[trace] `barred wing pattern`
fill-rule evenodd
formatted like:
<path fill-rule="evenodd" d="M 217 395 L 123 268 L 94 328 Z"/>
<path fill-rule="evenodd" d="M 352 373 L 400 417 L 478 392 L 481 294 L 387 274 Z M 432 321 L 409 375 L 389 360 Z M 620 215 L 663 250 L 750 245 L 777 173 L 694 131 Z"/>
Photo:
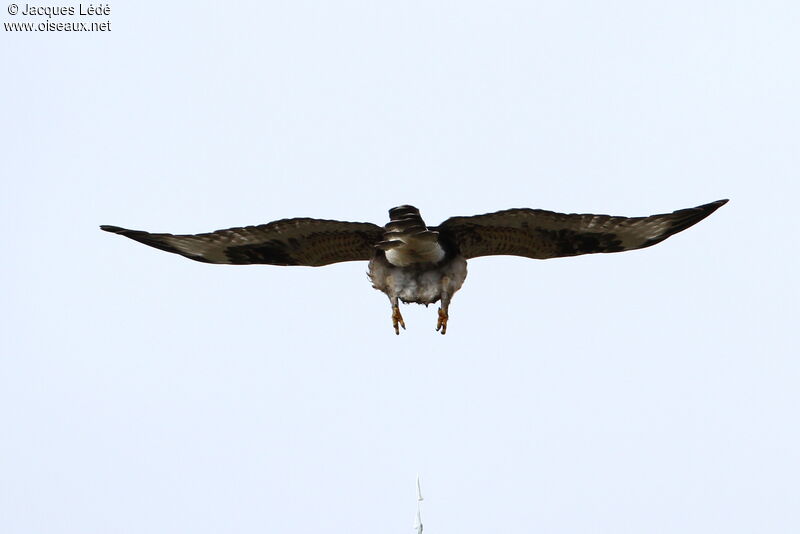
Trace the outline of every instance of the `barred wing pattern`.
<path fill-rule="evenodd" d="M 462 255 L 467 259 L 491 255 L 512 255 L 541 259 L 596 253 L 620 252 L 652 246 L 697 223 L 725 204 L 728 200 L 720 200 L 705 205 L 647 217 L 625 217 L 585 214 L 565 214 L 535 209 L 511 209 L 483 215 L 448 218 L 436 230 L 456 243 Z"/>
<path fill-rule="evenodd" d="M 196 261 L 221 264 L 260 264 L 285 265 L 321 266 L 339 262 L 369 260 L 375 250 L 374 245 L 382 239 L 383 228 L 371 223 L 350 222 L 305 218 L 293 218 L 276 221 L 263 225 L 234 228 L 193 235 L 176 235 L 165 233 L 152 233 L 106 225 L 100 226 L 103 230 L 119 234 L 156 248 L 181 255 Z"/>

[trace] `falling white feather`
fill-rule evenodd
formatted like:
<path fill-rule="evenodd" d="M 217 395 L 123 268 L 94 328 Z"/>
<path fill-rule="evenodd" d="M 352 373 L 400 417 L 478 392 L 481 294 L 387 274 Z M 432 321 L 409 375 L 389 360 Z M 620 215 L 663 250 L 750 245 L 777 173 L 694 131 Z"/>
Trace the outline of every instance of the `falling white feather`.
<path fill-rule="evenodd" d="M 421 492 L 421 488 L 419 475 L 417 475 L 416 483 L 417 495 L 417 507 L 415 519 L 413 528 L 415 529 L 417 534 L 422 534 L 423 530 L 423 526 L 421 518 L 421 514 L 420 503 L 423 499 Z"/>

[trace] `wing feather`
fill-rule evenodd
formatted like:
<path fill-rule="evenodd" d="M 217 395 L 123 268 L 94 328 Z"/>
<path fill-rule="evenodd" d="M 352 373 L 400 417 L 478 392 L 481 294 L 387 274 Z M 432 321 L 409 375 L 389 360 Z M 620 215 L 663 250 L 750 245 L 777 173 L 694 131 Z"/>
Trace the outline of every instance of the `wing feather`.
<path fill-rule="evenodd" d="M 375 249 L 375 244 L 382 240 L 382 228 L 371 223 L 348 222 L 307 218 L 295 218 L 276 221 L 267 224 L 219 230 L 208 233 L 189 235 L 176 235 L 165 233 L 152 233 L 106 225 L 100 226 L 103 230 L 119 234 L 164 251 L 179 254 L 196 261 L 223 264 L 260 264 L 285 265 L 321 266 L 339 262 L 369 260 Z"/>
<path fill-rule="evenodd" d="M 619 252 L 652 246 L 704 219 L 728 201 L 720 200 L 705 205 L 647 217 L 626 217 L 586 214 L 565 214 L 542 210 L 522 208 L 468 217 L 451 217 L 432 230 L 437 230 L 456 244 L 466 259 L 490 255 L 512 255 L 541 259 L 596 253 Z"/>

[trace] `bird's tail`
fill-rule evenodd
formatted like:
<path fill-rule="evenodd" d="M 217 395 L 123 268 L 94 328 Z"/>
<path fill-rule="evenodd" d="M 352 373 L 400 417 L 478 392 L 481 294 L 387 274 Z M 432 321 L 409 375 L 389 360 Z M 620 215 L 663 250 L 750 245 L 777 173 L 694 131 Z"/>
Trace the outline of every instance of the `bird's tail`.
<path fill-rule="evenodd" d="M 421 217 L 418 209 L 409 205 L 403 205 L 389 210 L 390 220 L 384 227 L 383 241 L 377 243 L 376 247 L 387 252 L 387 258 L 395 265 L 402 266 L 414 263 L 437 262 L 443 258 L 444 252 L 439 244 L 439 237 L 438 232 L 429 230 Z"/>

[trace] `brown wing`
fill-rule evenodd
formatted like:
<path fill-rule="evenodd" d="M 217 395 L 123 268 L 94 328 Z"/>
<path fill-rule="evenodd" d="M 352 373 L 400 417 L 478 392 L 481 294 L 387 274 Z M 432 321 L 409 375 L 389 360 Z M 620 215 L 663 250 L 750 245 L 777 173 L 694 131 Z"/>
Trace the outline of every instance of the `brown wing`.
<path fill-rule="evenodd" d="M 101 226 L 103 230 L 119 234 L 156 248 L 181 255 L 197 261 L 224 264 L 259 264 L 318 266 L 347 261 L 370 260 L 375 249 L 374 245 L 382 239 L 382 227 L 369 223 L 347 222 L 306 218 L 295 218 L 276 221 L 262 225 L 227 229 L 203 234 L 189 235 L 157 234 L 105 225 Z"/>
<path fill-rule="evenodd" d="M 652 246 L 704 219 L 728 201 L 720 200 L 705 205 L 647 217 L 625 217 L 585 214 L 565 214 L 533 209 L 512 209 L 478 216 L 449 218 L 436 229 L 456 244 L 466 259 L 490 255 L 513 255 L 541 259 L 595 253 L 619 252 Z"/>

